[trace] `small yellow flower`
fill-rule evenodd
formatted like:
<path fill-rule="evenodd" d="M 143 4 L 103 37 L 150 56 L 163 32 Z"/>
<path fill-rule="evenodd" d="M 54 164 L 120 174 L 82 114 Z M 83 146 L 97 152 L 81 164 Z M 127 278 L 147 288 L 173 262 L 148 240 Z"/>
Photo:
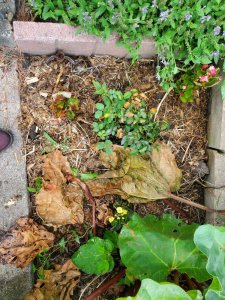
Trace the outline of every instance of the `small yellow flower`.
<path fill-rule="evenodd" d="M 157 111 L 157 109 L 155 108 L 151 108 L 150 112 L 153 114 L 155 114 Z"/>
<path fill-rule="evenodd" d="M 122 207 L 118 207 L 116 208 L 117 212 L 117 213 L 122 214 L 123 212 L 123 208 Z"/>
<path fill-rule="evenodd" d="M 128 212 L 126 209 L 123 209 L 123 215 L 126 215 Z"/>
<path fill-rule="evenodd" d="M 113 217 L 109 217 L 108 221 L 111 223 L 116 219 Z"/>

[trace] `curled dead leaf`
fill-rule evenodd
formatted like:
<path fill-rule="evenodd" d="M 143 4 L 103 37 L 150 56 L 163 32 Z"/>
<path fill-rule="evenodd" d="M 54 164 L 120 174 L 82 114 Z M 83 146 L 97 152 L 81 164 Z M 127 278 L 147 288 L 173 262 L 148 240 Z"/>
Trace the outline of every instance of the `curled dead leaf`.
<path fill-rule="evenodd" d="M 53 269 L 44 271 L 44 280 L 38 279 L 33 291 L 25 296 L 24 300 L 53 300 L 57 299 L 62 300 L 71 300 L 72 298 L 74 289 L 78 283 L 80 279 L 80 272 L 78 268 L 73 264 L 71 260 L 67 260 L 64 265 L 54 265 Z"/>
<path fill-rule="evenodd" d="M 44 183 L 42 188 L 36 196 L 35 200 L 37 213 L 44 222 L 56 226 L 60 226 L 70 224 L 79 224 L 83 223 L 84 218 L 83 207 L 83 192 L 76 183 L 68 184 L 65 175 L 67 174 L 71 174 L 71 169 L 66 157 L 62 155 L 62 151 L 56 150 L 44 156 L 43 161 L 43 175 Z"/>
<path fill-rule="evenodd" d="M 43 187 L 37 195 L 35 200 L 37 213 L 43 219 L 45 223 L 50 224 L 56 226 L 60 226 L 68 224 L 79 224 L 83 223 L 84 218 L 83 207 L 83 193 L 77 184 L 70 184 L 63 188 L 54 184 L 49 183 L 45 182 Z"/>
<path fill-rule="evenodd" d="M 109 220 L 109 218 L 113 216 L 113 212 L 112 211 L 108 206 L 106 203 L 101 203 L 103 202 L 98 199 L 95 200 L 96 204 L 97 220 L 97 225 L 101 227 L 103 227 L 108 224 Z"/>
<path fill-rule="evenodd" d="M 5 264 L 14 264 L 18 267 L 23 268 L 29 265 L 33 261 L 37 254 L 41 252 L 45 249 L 49 249 L 53 245 L 54 239 L 54 235 L 46 230 L 43 226 L 39 225 L 29 218 L 20 218 L 12 228 L 7 232 L 3 236 L 0 241 L 0 263 Z"/>

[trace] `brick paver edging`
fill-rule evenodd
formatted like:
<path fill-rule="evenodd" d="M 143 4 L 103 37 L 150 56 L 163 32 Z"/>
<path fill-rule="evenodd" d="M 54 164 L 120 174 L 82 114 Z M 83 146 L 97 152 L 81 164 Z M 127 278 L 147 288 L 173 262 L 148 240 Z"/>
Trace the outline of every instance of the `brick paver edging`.
<path fill-rule="evenodd" d="M 76 34 L 76 28 L 64 24 L 54 23 L 26 22 L 17 21 L 13 21 L 14 39 L 20 51 L 27 54 L 36 55 L 47 55 L 55 53 L 57 50 L 61 50 L 66 54 L 77 56 L 80 55 L 86 56 L 95 55 L 112 55 L 121 58 L 129 56 L 128 51 L 122 47 L 117 46 L 117 42 L 119 38 L 117 35 L 113 34 L 108 40 L 104 41 L 99 37 L 86 34 Z M 154 44 L 154 40 L 150 39 L 145 39 L 142 43 L 139 53 L 141 57 L 146 58 L 152 57 L 156 55 L 156 50 Z"/>

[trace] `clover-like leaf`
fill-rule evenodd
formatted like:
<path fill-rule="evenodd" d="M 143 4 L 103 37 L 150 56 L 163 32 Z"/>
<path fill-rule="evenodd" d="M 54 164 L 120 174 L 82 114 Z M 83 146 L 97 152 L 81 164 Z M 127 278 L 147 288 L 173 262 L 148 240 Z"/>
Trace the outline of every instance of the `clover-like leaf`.
<path fill-rule="evenodd" d="M 146 279 L 142 280 L 141 286 L 136 296 L 135 297 L 131 297 L 119 298 L 116 300 L 148 300 L 160 300 L 158 299 L 165 300 L 201 300 L 203 299 L 202 295 L 200 291 L 194 290 L 187 292 L 186 293 L 183 289 L 176 285 L 171 283 L 166 282 L 162 283 L 158 283 L 150 279 Z"/>
<path fill-rule="evenodd" d="M 159 281 L 166 281 L 171 271 L 176 270 L 182 273 L 187 273 L 189 277 L 193 277 L 200 282 L 208 279 L 211 277 L 206 270 L 207 257 L 198 250 L 193 241 L 194 232 L 198 226 L 197 224 L 188 225 L 177 219 L 171 215 L 165 215 L 160 219 L 150 215 L 143 218 L 137 215 L 134 215 L 127 225 L 124 225 L 119 237 L 119 245 L 121 258 L 127 269 L 128 274 L 130 274 L 140 279 L 149 278 Z"/>
<path fill-rule="evenodd" d="M 72 259 L 73 263 L 80 269 L 85 273 L 92 274 L 101 275 L 111 271 L 114 266 L 114 261 L 111 255 L 114 247 L 113 243 L 109 240 L 104 240 L 97 237 L 92 237 L 86 244 L 81 246 L 78 251 L 73 254 Z"/>
<path fill-rule="evenodd" d="M 206 300 L 214 300 L 225 299 L 225 264 L 224 266 L 225 258 L 225 227 L 217 227 L 207 224 L 208 225 L 203 225 L 199 227 L 196 231 L 194 235 L 194 241 L 197 247 L 208 257 L 208 261 L 206 266 L 207 272 L 213 276 L 213 281 L 208 290 L 206 294 Z"/>

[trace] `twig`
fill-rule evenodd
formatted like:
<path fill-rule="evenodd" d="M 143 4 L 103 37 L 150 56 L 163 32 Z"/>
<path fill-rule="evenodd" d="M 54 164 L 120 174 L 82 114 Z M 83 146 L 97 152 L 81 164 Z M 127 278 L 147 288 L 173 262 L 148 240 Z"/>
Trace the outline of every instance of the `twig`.
<path fill-rule="evenodd" d="M 192 137 L 187 147 L 181 162 L 183 163 L 188 151 L 191 144 L 194 138 L 195 137 Z"/>
<path fill-rule="evenodd" d="M 171 207 L 171 208 L 182 216 L 182 218 L 187 219 L 189 218 L 186 212 L 185 212 L 181 209 L 172 203 L 167 199 L 163 199 L 163 202 L 167 205 Z"/>
<path fill-rule="evenodd" d="M 92 226 L 93 234 L 96 235 L 96 219 L 95 221 L 96 208 L 95 201 L 93 197 L 87 184 L 71 174 L 67 174 L 66 177 L 69 182 L 77 182 L 85 194 L 85 195 L 87 199 L 90 203 L 92 207 Z"/>
<path fill-rule="evenodd" d="M 167 193 L 167 196 L 170 198 L 180 202 L 183 203 L 187 204 L 200 209 L 211 213 L 217 212 L 218 213 L 225 214 L 225 210 L 216 210 L 200 204 L 192 201 L 175 195 L 171 193 Z"/>
<path fill-rule="evenodd" d="M 154 121 L 155 121 L 158 114 L 160 108 L 162 104 L 172 90 L 174 88 L 170 87 L 169 89 L 163 97 L 158 106 L 157 105 L 157 110 L 154 117 Z"/>
<path fill-rule="evenodd" d="M 81 300 L 82 297 L 85 292 L 92 283 L 97 280 L 100 276 L 97 276 L 93 278 L 85 287 L 82 291 L 80 295 L 78 300 Z"/>
<path fill-rule="evenodd" d="M 125 274 L 125 269 L 122 269 L 118 274 L 109 280 L 105 282 L 98 288 L 88 296 L 83 300 L 93 300 L 95 299 L 110 287 L 121 279 Z"/>

